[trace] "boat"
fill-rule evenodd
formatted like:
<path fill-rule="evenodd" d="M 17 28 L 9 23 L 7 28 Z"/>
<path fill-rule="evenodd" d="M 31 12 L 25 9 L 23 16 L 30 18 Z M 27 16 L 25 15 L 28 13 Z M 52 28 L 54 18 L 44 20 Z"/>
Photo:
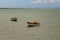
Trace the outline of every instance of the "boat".
<path fill-rule="evenodd" d="M 40 23 L 36 22 L 27 22 L 28 27 L 35 27 L 40 26 Z"/>

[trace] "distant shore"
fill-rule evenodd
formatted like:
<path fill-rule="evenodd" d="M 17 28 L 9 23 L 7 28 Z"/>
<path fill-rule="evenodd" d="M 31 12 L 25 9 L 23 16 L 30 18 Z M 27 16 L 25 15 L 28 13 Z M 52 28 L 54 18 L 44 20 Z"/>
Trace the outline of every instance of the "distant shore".
<path fill-rule="evenodd" d="M 0 8 L 1 9 L 60 9 L 60 8 Z"/>

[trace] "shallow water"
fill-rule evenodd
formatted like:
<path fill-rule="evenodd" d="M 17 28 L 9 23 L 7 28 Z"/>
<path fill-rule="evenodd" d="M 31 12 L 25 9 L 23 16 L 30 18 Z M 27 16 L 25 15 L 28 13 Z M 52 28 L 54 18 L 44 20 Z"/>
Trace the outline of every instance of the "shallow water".
<path fill-rule="evenodd" d="M 0 9 L 0 40 L 60 40 L 60 8 L 59 10 L 57 9 Z M 27 22 L 28 21 L 36 21 L 40 23 L 40 26 L 38 27 L 34 27 L 30 28 L 32 27 L 28 28 L 27 27 L 26 21 Z M 9 19 L 13 17 L 17 17 L 18 19 L 18 21 L 16 22 L 9 21 L 11 20 Z"/>

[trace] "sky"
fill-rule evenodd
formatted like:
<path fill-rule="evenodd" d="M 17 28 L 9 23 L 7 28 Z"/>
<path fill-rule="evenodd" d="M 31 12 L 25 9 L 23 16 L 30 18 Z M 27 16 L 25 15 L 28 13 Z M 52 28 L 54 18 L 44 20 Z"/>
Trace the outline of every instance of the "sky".
<path fill-rule="evenodd" d="M 0 8 L 60 8 L 60 0 L 0 0 Z"/>

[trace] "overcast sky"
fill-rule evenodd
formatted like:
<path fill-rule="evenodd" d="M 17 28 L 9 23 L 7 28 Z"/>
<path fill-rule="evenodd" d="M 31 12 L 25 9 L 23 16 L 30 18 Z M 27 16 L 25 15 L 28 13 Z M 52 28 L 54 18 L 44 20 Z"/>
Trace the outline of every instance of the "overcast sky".
<path fill-rule="evenodd" d="M 0 0 L 0 8 L 53 8 L 58 7 L 56 8 L 60 7 L 60 0 Z"/>

